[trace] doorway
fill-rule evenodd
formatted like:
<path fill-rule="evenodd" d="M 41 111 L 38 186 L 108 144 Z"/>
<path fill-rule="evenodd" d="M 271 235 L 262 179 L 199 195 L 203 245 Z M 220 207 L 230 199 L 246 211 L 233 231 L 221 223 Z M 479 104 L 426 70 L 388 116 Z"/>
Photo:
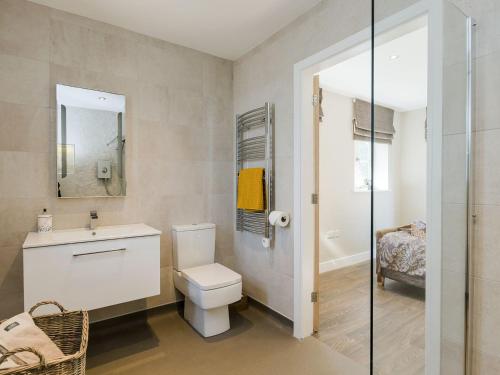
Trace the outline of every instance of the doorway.
<path fill-rule="evenodd" d="M 465 354 L 466 333 L 456 325 L 452 328 L 440 325 L 446 307 L 444 302 L 453 299 L 464 307 L 457 312 L 453 323 L 464 322 L 467 309 L 465 300 L 466 274 L 450 273 L 448 279 L 451 284 L 441 285 L 441 279 L 446 280 L 446 267 L 441 260 L 451 249 L 442 232 L 453 227 L 446 203 L 456 191 L 444 189 L 453 181 L 463 187 L 455 197 L 460 206 L 454 206 L 464 218 L 450 230 L 460 232 L 460 257 L 468 251 L 467 236 L 469 226 L 468 195 L 468 178 L 458 179 L 469 173 L 467 166 L 470 160 L 470 82 L 471 68 L 467 46 L 470 36 L 467 27 L 470 20 L 445 1 L 429 2 L 422 1 L 380 21 L 375 26 L 375 33 L 380 44 L 395 38 L 398 27 L 405 24 L 410 26 L 426 15 L 429 23 L 429 51 L 427 131 L 426 209 L 427 233 L 425 307 L 425 373 L 437 373 L 452 359 L 446 357 L 446 345 L 453 341 L 455 352 L 461 348 Z M 319 240 L 315 242 L 315 210 L 311 196 L 316 193 L 314 174 L 314 130 L 311 124 L 314 109 L 311 105 L 312 77 L 322 71 L 370 49 L 372 29 L 368 28 L 296 64 L 294 68 L 294 89 L 295 93 L 294 112 L 294 232 L 294 335 L 299 338 L 309 336 L 313 331 L 317 291 L 315 254 L 319 254 Z M 465 69 L 449 69 L 447 54 L 462 58 Z M 366 216 L 373 215 L 374 223 L 370 228 L 369 238 L 375 242 L 377 210 L 373 207 Z M 460 137 L 455 137 L 453 146 L 445 128 L 458 124 Z M 452 78 L 463 83 L 452 96 L 448 96 Z M 369 246 L 369 261 L 375 265 L 376 246 Z M 445 31 L 458 28 L 464 32 L 451 35 Z M 369 333 L 365 335 L 371 343 L 375 335 Z M 379 347 L 370 346 L 369 351 L 380 351 Z M 377 282 L 367 277 L 367 284 Z M 377 328 L 371 323 L 370 328 L 377 332 Z M 369 359 L 373 362 L 374 356 L 370 352 Z M 448 172 L 453 172 L 453 176 L 448 176 Z M 452 121 L 451 113 L 456 115 Z M 392 279 L 385 274 L 385 279 Z"/>
<path fill-rule="evenodd" d="M 370 99 L 371 89 L 369 71 L 371 52 L 365 51 L 319 72 L 313 79 L 319 80 L 320 91 L 319 110 L 317 140 L 319 157 L 317 166 L 319 187 L 318 216 L 315 229 L 319 244 L 319 256 L 315 259 L 319 266 L 318 311 L 319 322 L 315 327 L 316 337 L 334 350 L 365 366 L 370 363 L 370 285 L 367 277 L 370 273 L 370 204 L 372 187 L 374 191 L 375 272 L 378 284 L 374 291 L 374 326 L 375 366 L 379 374 L 408 373 L 423 374 L 425 361 L 425 266 L 427 151 L 426 133 L 428 28 L 426 16 L 392 29 L 391 38 L 381 35 L 382 43 L 376 42 L 375 55 L 375 128 L 373 177 L 371 172 Z M 410 355 L 411 361 L 400 360 Z"/>

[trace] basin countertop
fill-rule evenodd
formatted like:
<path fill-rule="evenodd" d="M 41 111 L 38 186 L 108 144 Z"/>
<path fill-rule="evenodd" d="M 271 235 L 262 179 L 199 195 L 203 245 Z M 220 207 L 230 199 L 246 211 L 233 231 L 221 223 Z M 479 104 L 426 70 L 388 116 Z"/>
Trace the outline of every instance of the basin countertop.
<path fill-rule="evenodd" d="M 100 226 L 91 231 L 89 228 L 84 228 L 57 230 L 50 232 L 29 232 L 23 244 L 23 249 L 77 243 L 116 239 L 147 236 L 160 235 L 162 232 L 143 223 L 133 224 L 107 226 Z"/>

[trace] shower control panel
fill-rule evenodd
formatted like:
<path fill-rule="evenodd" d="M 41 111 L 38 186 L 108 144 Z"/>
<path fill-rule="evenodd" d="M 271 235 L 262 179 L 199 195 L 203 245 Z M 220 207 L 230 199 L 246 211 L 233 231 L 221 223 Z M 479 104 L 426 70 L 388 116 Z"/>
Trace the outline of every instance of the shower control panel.
<path fill-rule="evenodd" d="M 98 160 L 97 163 L 97 178 L 102 179 L 110 179 L 111 177 L 111 161 L 109 160 Z"/>

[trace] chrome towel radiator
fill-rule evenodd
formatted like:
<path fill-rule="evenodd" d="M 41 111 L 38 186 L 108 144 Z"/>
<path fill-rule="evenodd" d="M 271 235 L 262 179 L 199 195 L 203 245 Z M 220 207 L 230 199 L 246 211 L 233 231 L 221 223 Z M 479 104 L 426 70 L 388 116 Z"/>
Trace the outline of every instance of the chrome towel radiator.
<path fill-rule="evenodd" d="M 240 209 L 236 209 L 236 231 L 247 231 L 256 234 L 261 235 L 265 238 L 269 239 L 272 247 L 274 234 L 274 227 L 270 225 L 268 218 L 271 211 L 274 210 L 274 191 L 273 187 L 274 177 L 274 149 L 273 145 L 274 133 L 274 106 L 268 102 L 262 107 L 258 108 L 236 116 L 236 154 L 237 162 L 236 185 L 240 169 L 251 167 L 264 167 L 265 207 L 267 208 L 261 212 L 253 212 Z"/>

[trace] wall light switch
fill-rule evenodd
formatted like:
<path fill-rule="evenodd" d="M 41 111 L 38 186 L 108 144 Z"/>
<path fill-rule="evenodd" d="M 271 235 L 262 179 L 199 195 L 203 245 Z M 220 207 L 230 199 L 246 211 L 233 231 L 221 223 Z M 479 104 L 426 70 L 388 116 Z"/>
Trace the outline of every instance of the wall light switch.
<path fill-rule="evenodd" d="M 109 160 L 98 160 L 97 163 L 97 178 L 102 179 L 110 179 L 111 177 L 111 161 Z"/>

